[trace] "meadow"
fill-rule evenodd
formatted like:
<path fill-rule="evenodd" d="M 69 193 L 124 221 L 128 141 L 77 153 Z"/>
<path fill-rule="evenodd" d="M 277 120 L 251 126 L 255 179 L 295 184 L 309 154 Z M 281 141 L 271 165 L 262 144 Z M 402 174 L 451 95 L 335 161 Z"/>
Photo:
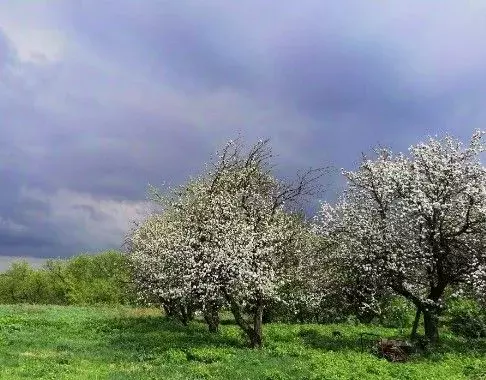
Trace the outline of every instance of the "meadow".
<path fill-rule="evenodd" d="M 194 321 L 187 327 L 166 318 L 156 309 L 143 308 L 22 305 L 1 305 L 0 310 L 0 378 L 9 380 L 22 379 L 266 379 L 384 379 L 432 379 L 486 379 L 486 339 L 466 340 L 443 331 L 440 344 L 433 352 L 415 357 L 405 363 L 391 363 L 374 355 L 370 350 L 371 341 L 360 342 L 360 334 L 364 332 L 384 336 L 399 336 L 407 332 L 378 326 L 351 323 L 323 325 L 311 324 L 284 324 L 274 323 L 265 325 L 265 340 L 263 349 L 253 350 L 246 347 L 240 331 L 229 318 L 223 320 L 219 334 L 210 334 L 202 321 Z M 332 333 L 338 330 L 342 335 Z"/>

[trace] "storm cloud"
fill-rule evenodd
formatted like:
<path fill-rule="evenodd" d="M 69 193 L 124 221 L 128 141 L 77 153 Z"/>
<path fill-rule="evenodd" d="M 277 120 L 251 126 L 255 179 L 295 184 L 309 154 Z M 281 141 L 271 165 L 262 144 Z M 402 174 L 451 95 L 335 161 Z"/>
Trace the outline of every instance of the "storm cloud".
<path fill-rule="evenodd" d="M 448 132 L 465 140 L 477 128 L 485 128 L 486 112 L 483 104 L 486 96 L 486 6 L 478 2 L 439 1 L 375 2 L 352 0 L 345 2 L 304 1 L 300 2 L 158 1 L 47 1 L 25 2 L 6 0 L 0 4 L 0 176 L 2 187 L 0 198 L 0 256 L 65 257 L 79 252 L 120 247 L 131 221 L 147 213 L 146 184 L 179 184 L 202 170 L 204 162 L 227 140 L 241 133 L 248 142 L 267 137 L 271 138 L 280 174 L 288 177 L 299 168 L 317 166 L 354 167 L 361 153 L 380 143 L 401 151 L 428 136 Z M 337 175 L 326 180 L 335 191 L 341 183 Z M 325 197 L 335 196 L 331 190 Z"/>

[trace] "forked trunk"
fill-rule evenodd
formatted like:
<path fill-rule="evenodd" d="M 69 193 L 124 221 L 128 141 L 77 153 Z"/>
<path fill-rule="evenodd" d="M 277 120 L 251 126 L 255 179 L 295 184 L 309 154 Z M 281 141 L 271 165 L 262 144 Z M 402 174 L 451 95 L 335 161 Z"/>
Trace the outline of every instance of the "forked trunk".
<path fill-rule="evenodd" d="M 194 318 L 194 312 L 191 305 L 180 304 L 179 307 L 178 319 L 181 321 L 184 326 L 187 326 L 191 320 L 192 321 Z"/>
<path fill-rule="evenodd" d="M 442 281 L 437 285 L 432 287 L 426 300 L 424 300 L 413 294 L 406 288 L 402 285 L 392 285 L 392 289 L 414 303 L 417 309 L 411 336 L 412 339 L 417 338 L 417 331 L 421 313 L 423 316 L 424 327 L 425 333 L 425 337 L 428 344 L 435 345 L 439 340 L 439 318 L 442 311 L 442 307 L 440 301 L 448 284 L 447 282 Z"/>
<path fill-rule="evenodd" d="M 233 297 L 227 295 L 226 297 L 230 305 L 230 308 L 235 320 L 236 324 L 243 330 L 247 337 L 251 348 L 261 348 L 263 344 L 262 334 L 263 316 L 263 302 L 258 301 L 253 311 L 253 321 L 251 322 L 247 321 L 243 316 L 241 307 Z"/>
<path fill-rule="evenodd" d="M 175 301 L 162 301 L 162 305 L 165 315 L 170 318 L 177 318 L 177 309 Z"/>

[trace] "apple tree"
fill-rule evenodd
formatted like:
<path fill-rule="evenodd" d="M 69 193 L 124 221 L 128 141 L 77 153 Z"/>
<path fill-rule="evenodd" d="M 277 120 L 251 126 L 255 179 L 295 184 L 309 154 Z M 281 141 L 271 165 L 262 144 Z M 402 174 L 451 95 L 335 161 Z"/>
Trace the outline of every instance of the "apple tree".
<path fill-rule="evenodd" d="M 164 211 L 136 229 L 129 239 L 130 251 L 138 269 L 139 280 L 152 295 L 156 294 L 165 300 L 175 300 L 178 304 L 191 305 L 202 309 L 208 324 L 217 323 L 219 309 L 225 305 L 231 310 L 236 322 L 247 336 L 252 347 L 260 347 L 262 343 L 262 318 L 265 305 L 278 297 L 278 289 L 288 282 L 292 271 L 300 265 L 301 250 L 305 245 L 307 229 L 294 214 L 303 199 L 319 190 L 318 180 L 324 173 L 323 169 L 311 169 L 297 176 L 294 182 L 281 182 L 273 176 L 270 161 L 272 154 L 267 140 L 256 143 L 246 151 L 239 141 L 230 141 L 208 167 L 204 174 L 178 189 L 167 194 L 153 192 L 163 206 Z"/>
<path fill-rule="evenodd" d="M 395 155 L 388 149 L 377 149 L 375 159 L 369 159 L 365 155 L 357 171 L 343 171 L 349 185 L 337 205 L 323 204 L 318 217 L 317 230 L 335 241 L 337 246 L 335 253 L 344 267 L 356 268 L 369 286 L 368 292 L 371 296 L 383 289 L 388 289 L 412 302 L 423 317 L 425 333 L 430 342 L 435 343 L 438 339 L 438 321 L 444 306 L 444 294 L 448 288 L 462 284 L 470 284 L 474 287 L 484 287 L 486 255 L 486 170 L 479 160 L 485 148 L 482 138 L 484 132 L 476 131 L 467 146 L 452 137 L 434 138 L 411 147 L 408 155 L 401 154 Z"/>

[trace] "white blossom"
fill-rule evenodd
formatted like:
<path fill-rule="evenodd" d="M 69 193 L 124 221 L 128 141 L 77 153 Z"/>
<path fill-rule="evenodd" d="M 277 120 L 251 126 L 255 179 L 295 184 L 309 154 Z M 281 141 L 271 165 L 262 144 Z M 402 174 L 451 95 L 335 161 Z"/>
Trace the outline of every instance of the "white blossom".
<path fill-rule="evenodd" d="M 411 300 L 419 308 L 429 311 L 432 306 L 437 313 L 441 307 L 444 290 L 452 285 L 469 282 L 477 288 L 484 287 L 486 255 L 486 170 L 479 160 L 480 154 L 486 150 L 482 138 L 484 132 L 476 131 L 467 147 L 448 135 L 441 139 L 433 138 L 411 147 L 408 156 L 402 154 L 394 156 L 391 151 L 384 149 L 376 150 L 376 159 L 370 160 L 365 157 L 358 170 L 343 172 L 348 181 L 348 188 L 337 205 L 324 204 L 316 221 L 316 230 L 333 240 L 337 247 L 335 254 L 349 267 L 361 268 L 363 276 L 371 276 L 376 287 L 387 287 Z"/>

